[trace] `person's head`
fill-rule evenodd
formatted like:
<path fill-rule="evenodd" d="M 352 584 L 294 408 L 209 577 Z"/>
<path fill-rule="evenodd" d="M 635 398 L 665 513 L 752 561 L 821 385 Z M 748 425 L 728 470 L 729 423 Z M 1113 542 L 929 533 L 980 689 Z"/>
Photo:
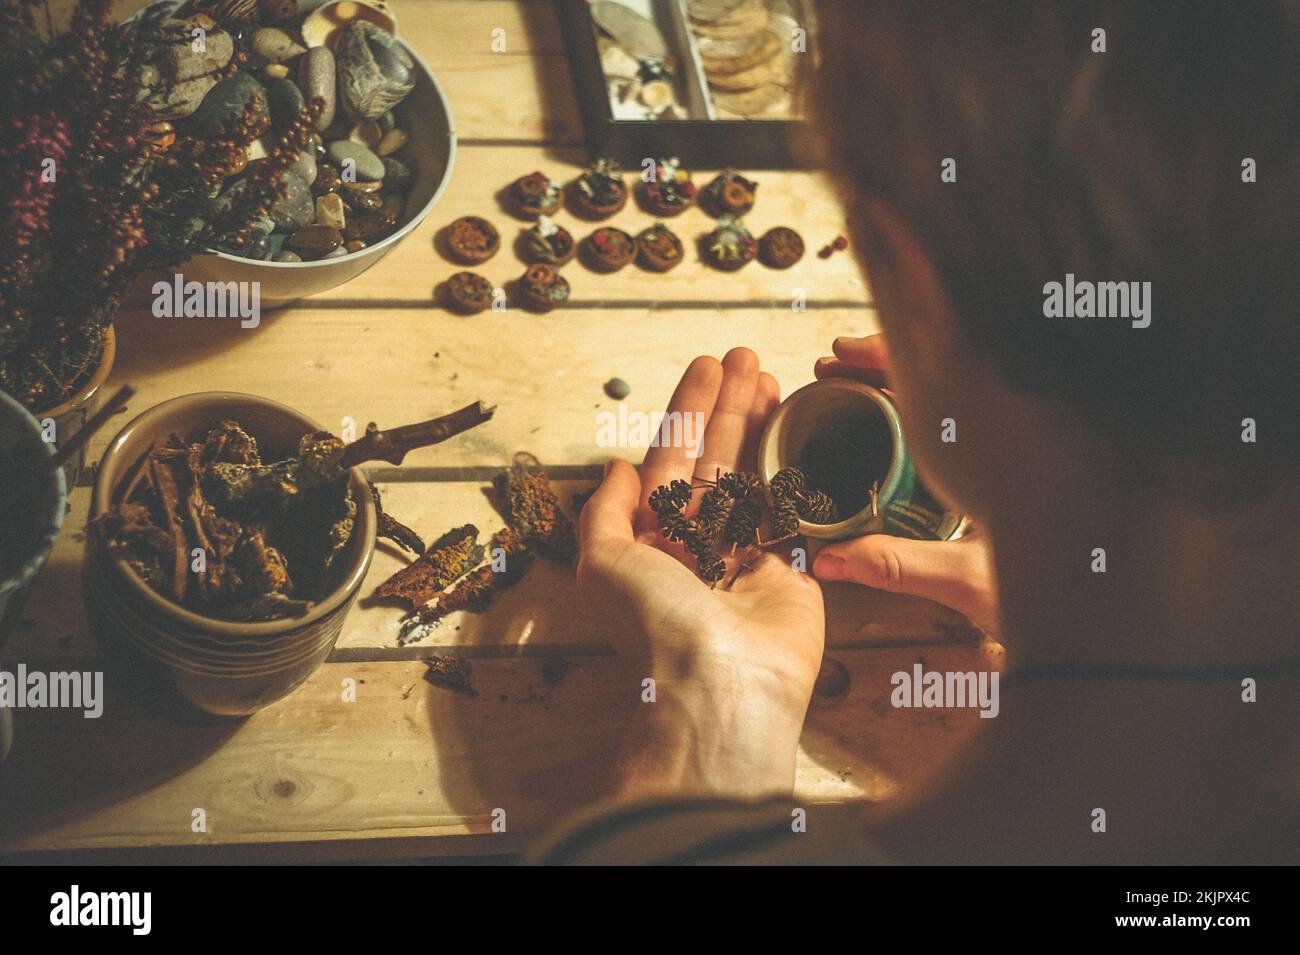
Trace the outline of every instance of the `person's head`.
<path fill-rule="evenodd" d="M 1295 475 L 1300 408 L 1300 3 L 1282 0 L 1230 6 L 1193 3 L 1014 0 L 938 3 L 922 0 L 820 1 L 815 116 L 849 208 L 853 241 L 865 264 L 896 368 L 906 427 L 926 476 L 978 516 L 998 484 L 1032 494 L 1032 469 L 1053 464 L 1020 437 L 1076 430 L 1149 483 L 1190 482 L 1231 495 Z M 1125 283 L 1099 288 L 1099 306 L 1126 313 L 1110 317 L 1047 317 L 1045 308 L 1078 306 L 1083 283 Z M 945 417 L 956 421 L 956 444 L 939 440 Z M 1242 442 L 1246 418 L 1256 421 L 1257 442 Z M 1061 298 L 1048 302 L 1047 283 L 1061 283 Z"/>

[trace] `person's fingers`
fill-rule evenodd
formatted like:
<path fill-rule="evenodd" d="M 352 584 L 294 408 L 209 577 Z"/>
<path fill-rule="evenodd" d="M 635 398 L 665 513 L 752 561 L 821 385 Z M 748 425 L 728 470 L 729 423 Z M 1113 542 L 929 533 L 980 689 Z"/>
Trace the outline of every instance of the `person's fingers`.
<path fill-rule="evenodd" d="M 815 556 L 813 574 L 822 581 L 849 581 L 887 591 L 920 596 L 956 609 L 987 630 L 996 627 L 996 588 L 990 549 L 981 541 L 921 541 L 884 535 L 869 535 L 828 545 Z"/>
<path fill-rule="evenodd" d="M 733 348 L 724 357 L 722 363 L 724 375 L 704 437 L 703 452 L 695 464 L 694 473 L 695 478 L 714 479 L 719 470 L 724 473 L 736 470 L 746 435 L 749 413 L 753 405 L 757 387 L 759 362 L 756 354 L 748 348 Z"/>
<path fill-rule="evenodd" d="M 780 388 L 775 378 L 767 372 L 759 373 L 754 399 L 747 416 L 745 440 L 738 459 L 739 470 L 758 471 L 758 447 L 764 427 L 780 402 Z"/>
<path fill-rule="evenodd" d="M 641 503 L 634 522 L 636 530 L 652 530 L 657 528 L 657 519 L 645 501 L 652 490 L 675 479 L 690 480 L 694 472 L 704 433 L 713 411 L 723 379 L 723 366 L 711 356 L 699 356 L 687 367 L 672 396 L 666 416 L 656 436 L 657 440 L 648 450 L 640 473 L 642 486 Z"/>
<path fill-rule="evenodd" d="M 890 385 L 886 374 L 875 370 L 857 367 L 833 357 L 828 356 L 817 359 L 814 366 L 814 375 L 817 379 L 840 378 L 846 378 L 859 381 L 877 388 L 885 388 Z"/>
<path fill-rule="evenodd" d="M 584 554 L 603 540 L 633 540 L 633 519 L 640 500 L 641 482 L 636 470 L 625 461 L 614 459 L 606 463 L 604 479 L 582 508 L 579 521 L 580 548 Z"/>
<path fill-rule="evenodd" d="M 836 357 L 848 364 L 856 367 L 873 370 L 887 374 L 890 368 L 888 351 L 883 335 L 877 334 L 869 336 L 859 337 L 842 336 L 834 340 L 832 349 Z"/>

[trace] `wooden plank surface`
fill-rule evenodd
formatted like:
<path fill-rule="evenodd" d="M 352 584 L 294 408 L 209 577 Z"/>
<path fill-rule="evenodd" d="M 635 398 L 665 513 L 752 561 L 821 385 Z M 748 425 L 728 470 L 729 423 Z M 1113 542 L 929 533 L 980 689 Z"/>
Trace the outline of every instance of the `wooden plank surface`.
<path fill-rule="evenodd" d="M 110 385 L 129 380 L 139 390 L 126 414 L 94 439 L 92 461 L 126 418 L 170 397 L 199 390 L 235 390 L 276 398 L 336 430 L 347 419 L 391 425 L 435 415 L 480 398 L 499 406 L 490 425 L 410 457 L 402 469 L 375 472 L 389 509 L 428 537 L 470 520 L 489 534 L 501 521 L 484 489 L 516 450 L 530 450 L 559 476 L 562 497 L 588 489 L 607 456 L 639 461 L 643 448 L 599 446 L 597 415 L 619 410 L 601 385 L 615 375 L 629 381 L 628 411 L 658 412 L 690 358 L 749 344 L 787 392 L 811 379 L 811 365 L 837 335 L 876 331 L 868 289 L 850 254 L 819 260 L 815 250 L 844 229 L 842 209 L 822 177 L 804 172 L 764 172 L 750 225 L 756 234 L 777 223 L 798 228 L 810 248 L 804 262 L 784 273 L 754 264 L 731 276 L 709 271 L 692 256 L 668 276 L 631 268 L 606 276 L 570 264 L 573 304 L 544 317 L 513 309 L 464 318 L 435 306 L 431 290 L 457 268 L 436 255 L 433 235 L 454 217 L 473 213 L 496 221 L 507 247 L 479 271 L 501 284 L 524 270 L 509 246 L 521 225 L 501 209 L 496 196 L 513 178 L 538 168 L 567 181 L 586 161 L 555 10 L 549 0 L 392 0 L 402 33 L 437 73 L 451 99 L 462 147 L 453 180 L 432 216 L 376 267 L 342 287 L 264 317 L 255 331 L 229 323 L 155 319 L 143 307 L 124 308 L 118 323 L 119 357 Z M 200 846 L 277 859 L 277 847 L 318 843 L 341 855 L 456 855 L 518 851 L 536 833 L 603 792 L 603 770 L 637 701 L 644 662 L 596 623 L 576 618 L 572 576 L 543 563 L 484 615 L 457 614 L 420 645 L 396 647 L 398 610 L 363 598 L 350 613 L 333 657 L 295 694 L 247 720 L 214 720 L 155 708 L 136 695 L 117 696 L 99 721 L 68 712 L 19 711 L 14 754 L 0 777 L 0 851 Z M 828 654 L 846 664 L 852 681 L 846 698 L 813 702 L 798 762 L 798 796 L 811 801 L 893 798 L 937 771 L 981 723 L 973 711 L 897 711 L 888 705 L 889 674 L 914 664 L 965 670 L 999 665 L 1001 649 L 980 640 L 959 616 L 927 602 L 835 584 L 828 588 Z M 90 635 L 80 597 L 87 490 L 73 492 L 64 533 L 0 646 L 6 660 L 61 669 L 111 667 Z M 420 656 L 450 648 L 472 660 L 478 697 L 471 699 L 424 684 Z M 381 545 L 362 598 L 404 560 Z M 672 223 L 688 245 L 713 222 L 694 209 Z M 612 223 L 634 232 L 653 221 L 630 204 Z M 559 683 L 547 683 L 541 665 L 558 652 L 570 665 Z M 507 834 L 492 834 L 487 822 L 496 807 L 508 811 Z M 343 678 L 359 680 L 358 702 L 341 702 Z M 207 832 L 192 832 L 193 809 L 207 811 Z M 505 30 L 505 53 L 489 47 L 496 28 Z M 581 238 L 594 226 L 559 216 Z M 807 310 L 790 308 L 799 293 Z"/>
<path fill-rule="evenodd" d="M 205 721 L 179 716 L 164 717 L 133 705 L 110 707 L 99 721 L 64 711 L 17 711 L 14 753 L 0 782 L 0 851 L 223 844 L 312 840 L 420 838 L 423 852 L 458 851 L 456 838 L 498 839 L 490 830 L 493 809 L 506 810 L 507 836 L 527 838 L 602 795 L 609 781 L 603 775 L 633 709 L 638 703 L 643 664 L 633 657 L 572 657 L 561 681 L 547 684 L 539 659 L 475 659 L 475 699 L 428 686 L 420 663 L 328 663 L 290 698 L 244 721 Z M 891 797 L 937 771 L 981 723 L 975 711 L 895 710 L 888 705 L 890 674 L 922 660 L 928 668 L 965 669 L 998 665 L 997 650 L 952 645 L 836 652 L 850 673 L 850 692 L 838 701 L 813 704 L 798 761 L 797 798 L 811 802 Z M 358 680 L 357 702 L 341 701 L 342 679 Z M 191 831 L 196 808 L 205 812 L 207 832 Z M 521 842 L 502 839 L 502 851 L 514 851 Z"/>

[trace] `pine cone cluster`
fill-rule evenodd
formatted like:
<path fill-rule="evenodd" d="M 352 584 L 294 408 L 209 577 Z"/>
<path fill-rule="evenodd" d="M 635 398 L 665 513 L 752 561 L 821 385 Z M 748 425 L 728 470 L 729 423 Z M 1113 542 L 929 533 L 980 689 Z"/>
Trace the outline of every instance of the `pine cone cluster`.
<path fill-rule="evenodd" d="M 726 575 L 725 550 L 733 554 L 740 548 L 760 548 L 784 541 L 797 535 L 800 518 L 815 523 L 832 523 L 837 519 L 835 505 L 828 495 L 819 490 L 808 491 L 806 476 L 796 467 L 787 467 L 778 472 L 770 483 L 771 498 L 770 503 L 759 476 L 745 472 L 719 473 L 716 480 L 698 479 L 695 484 L 680 479 L 656 488 L 648 496 L 648 505 L 656 514 L 661 534 L 668 540 L 681 543 L 696 560 L 697 572 L 702 579 L 715 585 Z M 695 491 L 703 489 L 704 493 L 692 518 L 686 514 Z M 765 522 L 770 526 L 771 538 L 764 541 L 761 532 Z"/>

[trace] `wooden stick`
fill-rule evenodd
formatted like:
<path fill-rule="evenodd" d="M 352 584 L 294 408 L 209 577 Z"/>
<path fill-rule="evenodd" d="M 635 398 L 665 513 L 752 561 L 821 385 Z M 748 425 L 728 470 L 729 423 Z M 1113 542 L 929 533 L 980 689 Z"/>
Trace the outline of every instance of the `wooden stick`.
<path fill-rule="evenodd" d="M 406 454 L 415 449 L 439 443 L 492 419 L 496 406 L 488 407 L 478 401 L 454 412 L 428 421 L 381 431 L 374 422 L 368 423 L 365 435 L 344 448 L 340 464 L 345 469 L 370 460 L 383 460 L 396 466 L 401 464 Z"/>

